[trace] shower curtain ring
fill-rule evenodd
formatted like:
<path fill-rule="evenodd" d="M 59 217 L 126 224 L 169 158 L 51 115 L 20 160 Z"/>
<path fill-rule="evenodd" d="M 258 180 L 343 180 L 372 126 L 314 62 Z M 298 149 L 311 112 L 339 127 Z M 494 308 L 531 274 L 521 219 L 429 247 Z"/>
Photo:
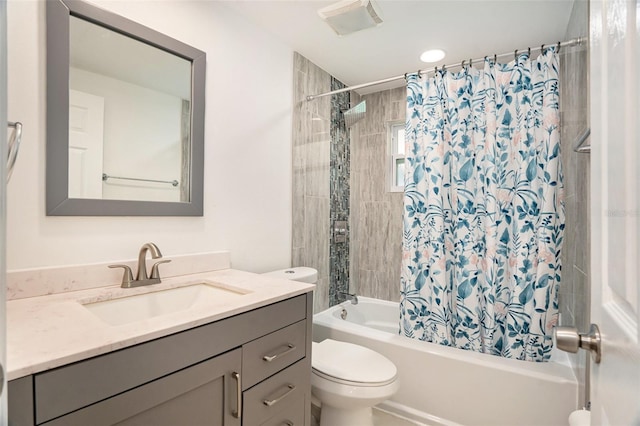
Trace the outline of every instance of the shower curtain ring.
<path fill-rule="evenodd" d="M 469 67 L 472 67 L 473 63 L 473 59 L 469 59 Z"/>
<path fill-rule="evenodd" d="M 561 42 L 559 41 L 558 40 L 557 45 L 556 53 L 559 54 L 561 46 Z"/>
<path fill-rule="evenodd" d="M 532 48 L 528 47 L 527 51 L 528 53 L 529 58 L 531 55 L 531 49 Z"/>
<path fill-rule="evenodd" d="M 514 54 L 514 59 L 517 60 L 518 50 L 519 49 L 515 49 Z"/>
<path fill-rule="evenodd" d="M 465 69 L 465 64 L 466 60 L 463 59 L 461 63 L 461 68 L 464 69 Z"/>
<path fill-rule="evenodd" d="M 497 63 L 497 54 L 494 53 L 494 59 L 493 57 L 494 61 L 494 65 L 498 64 Z"/>
<path fill-rule="evenodd" d="M 540 49 L 540 53 L 541 55 L 544 54 L 544 44 L 542 44 Z"/>

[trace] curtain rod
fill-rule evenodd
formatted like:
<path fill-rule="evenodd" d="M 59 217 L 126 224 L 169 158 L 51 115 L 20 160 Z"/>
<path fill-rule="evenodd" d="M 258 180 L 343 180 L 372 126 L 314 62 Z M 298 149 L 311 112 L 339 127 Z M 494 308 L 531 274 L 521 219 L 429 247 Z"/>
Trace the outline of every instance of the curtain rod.
<path fill-rule="evenodd" d="M 402 75 L 375 81 L 347 87 L 319 94 L 309 95 L 306 98 L 307 102 L 317 98 L 323 97 L 372 86 L 396 81 L 405 78 L 407 74 Z M 517 55 L 518 52 L 522 52 L 534 50 L 543 50 L 545 46 L 551 47 L 559 45 L 561 47 L 571 47 L 581 45 L 586 42 L 586 37 L 583 37 L 553 44 L 544 44 L 539 47 L 523 49 L 518 49 L 511 53 L 505 53 L 498 55 L 493 55 L 494 59 L 511 55 Z M 441 66 L 428 69 L 416 71 L 422 74 L 431 73 Z M 452 68 L 462 66 L 467 61 L 465 60 L 459 63 L 451 65 L 445 65 L 444 68 Z M 486 56 L 485 57 L 471 60 L 470 62 L 480 62 L 485 60 Z"/>

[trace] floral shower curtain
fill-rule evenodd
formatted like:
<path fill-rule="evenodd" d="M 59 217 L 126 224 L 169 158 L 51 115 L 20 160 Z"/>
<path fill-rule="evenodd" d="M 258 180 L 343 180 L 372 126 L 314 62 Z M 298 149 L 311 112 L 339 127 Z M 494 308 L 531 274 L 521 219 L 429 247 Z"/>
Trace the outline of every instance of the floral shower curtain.
<path fill-rule="evenodd" d="M 549 358 L 552 345 L 552 327 L 556 324 L 558 312 L 557 293 L 560 280 L 560 254 L 564 225 L 564 208 L 559 133 L 558 56 L 552 47 L 533 61 L 524 53 L 508 64 L 496 64 L 487 58 L 482 70 L 469 68 L 456 73 L 439 71 L 431 78 L 409 75 L 407 84 L 406 171 L 404 202 L 403 262 L 401 285 L 401 332 L 407 336 L 440 344 L 522 360 L 543 361 Z"/>

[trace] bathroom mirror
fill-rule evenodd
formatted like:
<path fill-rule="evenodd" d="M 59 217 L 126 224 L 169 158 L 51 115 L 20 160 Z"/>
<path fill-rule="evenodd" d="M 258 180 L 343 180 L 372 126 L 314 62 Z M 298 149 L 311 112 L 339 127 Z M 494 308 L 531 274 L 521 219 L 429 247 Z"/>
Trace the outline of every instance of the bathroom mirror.
<path fill-rule="evenodd" d="M 49 0 L 47 4 L 47 140 L 46 197 L 47 215 L 117 216 L 203 216 L 204 119 L 205 53 L 149 28 L 85 2 L 77 0 Z"/>

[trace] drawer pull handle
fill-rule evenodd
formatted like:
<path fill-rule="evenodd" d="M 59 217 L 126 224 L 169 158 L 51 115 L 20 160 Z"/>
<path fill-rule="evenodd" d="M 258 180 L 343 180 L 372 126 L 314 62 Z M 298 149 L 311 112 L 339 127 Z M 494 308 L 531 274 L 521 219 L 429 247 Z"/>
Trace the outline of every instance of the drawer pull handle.
<path fill-rule="evenodd" d="M 292 344 L 288 344 L 286 349 L 282 352 L 271 355 L 267 355 L 263 356 L 263 360 L 267 362 L 271 362 L 273 361 L 279 357 L 283 356 L 295 350 L 296 346 Z"/>
<path fill-rule="evenodd" d="M 276 404 L 282 400 L 290 394 L 296 389 L 295 385 L 290 384 L 288 385 L 287 386 L 288 390 L 282 395 L 280 397 L 273 399 L 266 399 L 262 402 L 268 407 L 270 407 Z"/>
<path fill-rule="evenodd" d="M 241 377 L 239 373 L 233 371 L 232 376 L 236 381 L 236 396 L 237 400 L 236 404 L 236 410 L 232 410 L 232 414 L 235 418 L 240 419 L 242 411 L 242 394 Z"/>

